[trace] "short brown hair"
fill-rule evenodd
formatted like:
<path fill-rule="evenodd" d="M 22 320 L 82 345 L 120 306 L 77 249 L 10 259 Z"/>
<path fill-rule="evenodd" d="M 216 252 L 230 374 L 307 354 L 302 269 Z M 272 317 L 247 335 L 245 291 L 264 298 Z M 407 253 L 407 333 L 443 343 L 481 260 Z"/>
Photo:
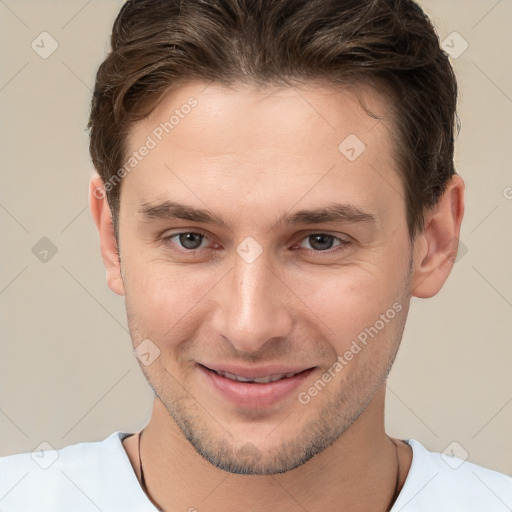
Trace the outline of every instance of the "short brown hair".
<path fill-rule="evenodd" d="M 456 112 L 457 84 L 451 65 L 428 18 L 418 5 L 410 0 L 130 0 L 122 7 L 115 21 L 111 37 L 111 51 L 100 66 L 97 73 L 88 126 L 90 130 L 90 151 L 93 163 L 104 183 L 113 184 L 107 194 L 117 237 L 121 181 L 116 174 L 124 163 L 127 153 L 127 136 L 133 124 L 151 113 L 166 92 L 188 80 L 214 81 L 229 86 L 239 83 L 263 85 L 289 85 L 320 81 L 336 85 L 368 84 L 387 96 L 393 107 L 395 156 L 404 190 L 408 228 L 411 239 L 424 229 L 424 212 L 436 204 L 454 170 L 454 133 L 458 123 Z"/>

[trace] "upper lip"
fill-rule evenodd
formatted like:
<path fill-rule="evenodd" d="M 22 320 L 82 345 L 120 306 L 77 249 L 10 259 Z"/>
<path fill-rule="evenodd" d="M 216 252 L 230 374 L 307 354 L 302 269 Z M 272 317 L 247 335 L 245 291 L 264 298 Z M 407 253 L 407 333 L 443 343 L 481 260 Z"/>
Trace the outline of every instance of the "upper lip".
<path fill-rule="evenodd" d="M 271 365 L 255 367 L 246 367 L 232 364 L 200 363 L 199 364 L 211 370 L 219 372 L 226 372 L 238 376 L 246 378 L 253 379 L 284 374 L 294 373 L 298 373 L 312 368 L 313 367 L 281 365 Z"/>

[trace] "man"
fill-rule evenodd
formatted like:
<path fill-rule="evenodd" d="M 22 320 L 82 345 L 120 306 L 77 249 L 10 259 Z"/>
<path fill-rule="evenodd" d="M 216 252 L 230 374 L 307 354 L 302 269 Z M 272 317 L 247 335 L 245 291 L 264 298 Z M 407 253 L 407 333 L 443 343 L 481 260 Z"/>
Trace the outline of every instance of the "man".
<path fill-rule="evenodd" d="M 468 462 L 451 466 L 414 439 L 399 440 L 388 437 L 383 426 L 386 380 L 401 341 L 411 297 L 430 298 L 440 290 L 453 267 L 464 208 L 464 183 L 453 167 L 454 124 L 457 89 L 452 69 L 426 16 L 413 1 L 245 0 L 134 0 L 124 4 L 112 30 L 112 50 L 98 70 L 90 118 L 92 160 L 98 173 L 90 182 L 90 208 L 98 230 L 109 289 L 125 297 L 130 334 L 142 370 L 156 395 L 150 422 L 138 433 L 115 432 L 102 442 L 78 444 L 59 450 L 59 458 L 46 470 L 35 466 L 29 454 L 9 456 L 0 461 L 0 510 L 269 511 L 499 511 L 512 509 L 512 478 Z"/>

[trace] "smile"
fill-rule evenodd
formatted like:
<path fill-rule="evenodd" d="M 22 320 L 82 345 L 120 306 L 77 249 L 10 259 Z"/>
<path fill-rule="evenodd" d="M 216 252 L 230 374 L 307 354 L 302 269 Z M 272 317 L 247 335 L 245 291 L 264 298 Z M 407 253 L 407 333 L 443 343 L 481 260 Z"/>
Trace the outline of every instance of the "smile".
<path fill-rule="evenodd" d="M 220 364 L 211 364 L 215 369 L 199 363 L 197 367 L 206 393 L 212 393 L 212 397 L 239 407 L 255 409 L 260 409 L 273 406 L 294 395 L 316 368 L 293 367 L 286 365 L 271 365 L 264 367 L 252 368 Z"/>
<path fill-rule="evenodd" d="M 286 373 L 282 374 L 270 375 L 264 377 L 254 378 L 250 378 L 241 376 L 226 372 L 221 371 L 211 370 L 220 375 L 234 381 L 250 383 L 259 383 L 264 384 L 277 381 L 283 379 L 292 377 L 296 375 L 301 372 L 293 373 L 295 372 Z"/>

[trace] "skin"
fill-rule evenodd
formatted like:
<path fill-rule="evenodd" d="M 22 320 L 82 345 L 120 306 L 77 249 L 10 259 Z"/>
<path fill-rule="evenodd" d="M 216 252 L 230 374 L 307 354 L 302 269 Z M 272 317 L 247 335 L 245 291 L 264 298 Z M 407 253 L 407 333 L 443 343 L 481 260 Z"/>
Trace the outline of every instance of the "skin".
<path fill-rule="evenodd" d="M 130 152 L 140 147 L 155 127 L 194 96 L 199 104 L 123 179 L 119 220 L 119 256 L 108 203 L 96 192 L 104 185 L 97 175 L 91 180 L 90 206 L 99 234 L 108 285 L 115 293 L 125 296 L 129 327 L 134 347 L 149 338 L 161 352 L 152 364 L 140 366 L 156 394 L 151 418 L 143 433 L 141 450 L 147 488 L 153 500 L 166 510 L 269 511 L 386 510 L 393 493 L 397 468 L 395 449 L 384 428 L 385 383 L 401 340 L 411 297 L 430 298 L 440 290 L 453 266 L 464 208 L 464 183 L 458 175 L 452 178 L 434 210 L 427 213 L 424 231 L 411 242 L 407 229 L 403 188 L 395 165 L 390 134 L 393 125 L 385 99 L 370 89 L 359 88 L 370 111 L 385 116 L 380 123 L 367 114 L 351 89 L 340 91 L 318 86 L 228 89 L 216 83 L 191 82 L 168 94 L 150 116 L 134 125 L 129 136 Z M 205 360 L 246 365 L 286 364 L 313 369 L 297 391 L 307 391 L 367 327 L 372 326 L 394 303 L 402 308 L 308 404 L 301 404 L 295 391 L 269 408 L 235 407 L 202 378 L 196 362 Z M 271 226 L 283 215 L 303 209 L 318 209 L 331 202 L 349 204 L 375 216 L 375 222 L 348 222 Z M 140 206 L 168 199 L 211 211 L 225 220 L 227 227 L 176 219 L 144 219 Z M 348 134 L 355 134 L 367 147 L 355 161 L 349 161 L 337 148 Z M 162 237 L 184 232 L 200 233 L 195 254 L 178 253 L 171 248 L 188 251 L 178 236 L 163 242 Z M 249 236 L 257 241 L 263 252 L 250 264 L 235 249 Z M 400 489 L 407 478 L 413 451 L 404 443 L 399 443 Z M 138 433 L 123 442 L 138 478 Z M 328 238 L 323 251 L 311 235 L 324 233 L 352 242 L 347 246 Z"/>

